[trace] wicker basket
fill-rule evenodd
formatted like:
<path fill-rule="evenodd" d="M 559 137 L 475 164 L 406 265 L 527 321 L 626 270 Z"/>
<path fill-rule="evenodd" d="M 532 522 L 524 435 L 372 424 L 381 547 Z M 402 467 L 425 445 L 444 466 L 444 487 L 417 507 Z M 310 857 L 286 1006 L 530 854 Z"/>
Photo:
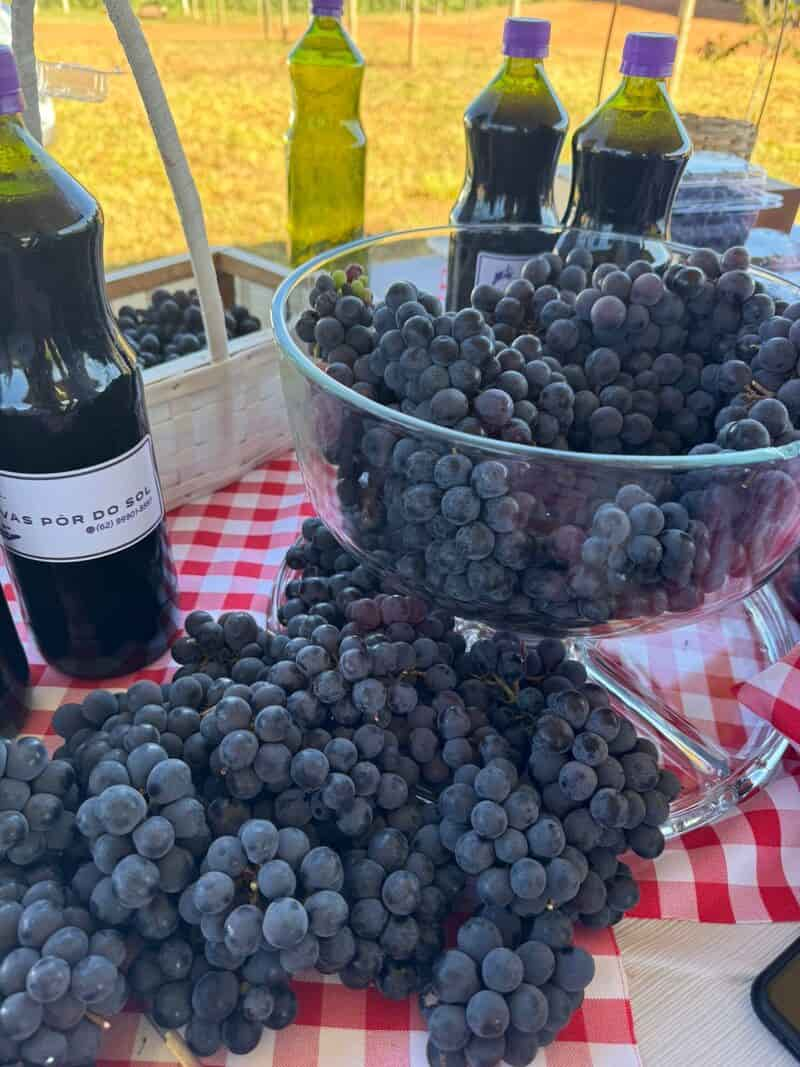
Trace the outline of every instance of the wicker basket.
<path fill-rule="evenodd" d="M 213 363 L 208 349 L 144 370 L 146 402 L 166 505 L 168 509 L 210 492 L 234 480 L 266 458 L 283 453 L 290 447 L 291 438 L 278 373 L 279 354 L 271 330 L 264 329 L 229 342 L 226 358 Z M 265 322 L 272 294 L 285 275 L 284 269 L 252 255 L 233 249 L 214 249 L 212 255 L 224 304 L 243 303 Z M 145 307 L 155 288 L 190 288 L 194 283 L 189 255 L 157 260 L 108 274 L 107 291 L 114 311 L 124 304 Z"/>
<path fill-rule="evenodd" d="M 695 150 L 703 150 L 728 153 L 749 160 L 754 148 L 758 131 L 756 125 L 746 120 L 715 116 L 708 116 L 689 113 L 680 116 L 691 138 Z"/>
<path fill-rule="evenodd" d="M 172 507 L 231 482 L 264 459 L 289 448 L 290 436 L 278 373 L 278 354 L 271 331 L 265 329 L 230 342 L 227 338 L 223 304 L 243 303 L 266 322 L 270 297 L 287 272 L 263 259 L 233 250 L 209 248 L 201 201 L 143 30 L 132 10 L 130 0 L 103 0 L 137 83 L 177 206 L 188 247 L 188 255 L 151 262 L 111 274 L 106 281 L 110 302 L 144 306 L 153 288 L 169 286 L 194 287 L 198 293 L 208 348 L 144 372 L 147 405 L 167 506 Z M 34 0 L 15 0 L 12 10 L 12 31 L 26 105 L 25 122 L 36 138 L 41 135 L 34 41 Z"/>

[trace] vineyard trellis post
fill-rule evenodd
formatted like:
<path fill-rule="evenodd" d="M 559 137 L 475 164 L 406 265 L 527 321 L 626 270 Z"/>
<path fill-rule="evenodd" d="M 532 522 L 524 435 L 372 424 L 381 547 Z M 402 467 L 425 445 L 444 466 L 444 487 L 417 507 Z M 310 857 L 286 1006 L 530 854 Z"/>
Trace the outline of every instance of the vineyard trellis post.
<path fill-rule="evenodd" d="M 419 44 L 420 0 L 411 0 L 411 14 L 409 26 L 408 66 L 412 69 L 416 67 L 418 62 Z"/>
<path fill-rule="evenodd" d="M 351 36 L 356 40 L 358 36 L 358 0 L 348 0 L 348 15 L 349 29 Z"/>
<path fill-rule="evenodd" d="M 689 36 L 695 11 L 696 0 L 681 0 L 679 10 L 679 19 L 678 40 L 673 72 L 670 84 L 670 90 L 674 97 L 678 95 Z"/>

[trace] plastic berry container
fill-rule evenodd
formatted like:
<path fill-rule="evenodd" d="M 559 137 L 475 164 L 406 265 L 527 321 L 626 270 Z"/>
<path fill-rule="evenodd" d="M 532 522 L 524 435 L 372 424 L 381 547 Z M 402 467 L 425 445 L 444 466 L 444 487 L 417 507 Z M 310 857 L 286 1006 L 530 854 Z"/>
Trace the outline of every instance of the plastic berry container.
<path fill-rule="evenodd" d="M 282 383 L 297 455 L 312 505 L 343 546 L 401 590 L 427 597 L 457 617 L 467 632 L 490 628 L 516 632 L 524 639 L 548 635 L 564 637 L 591 677 L 613 693 L 618 707 L 655 740 L 668 763 L 683 777 L 684 792 L 671 813 L 673 834 L 717 818 L 770 776 L 786 743 L 768 724 L 753 717 L 734 737 L 658 696 L 657 662 L 645 673 L 624 650 L 629 640 L 739 612 L 772 659 L 784 654 L 793 642 L 789 620 L 769 582 L 800 543 L 800 442 L 746 451 L 698 455 L 624 455 L 566 451 L 477 437 L 391 409 L 337 382 L 308 352 L 295 331 L 319 272 L 343 270 L 356 261 L 367 271 L 376 301 L 394 280 L 411 281 L 444 299 L 450 244 L 461 231 L 441 228 L 388 234 L 358 242 L 321 256 L 293 272 L 278 290 L 272 307 L 273 327 L 281 352 Z M 656 509 L 694 537 L 692 578 L 677 582 L 672 572 L 646 568 L 618 582 L 600 581 L 586 561 L 585 543 L 599 531 L 613 542 L 631 535 L 625 518 L 639 503 L 652 519 Z M 398 471 L 397 456 L 423 452 L 432 467 L 446 456 L 445 468 L 462 467 L 494 532 L 489 561 L 481 544 L 468 545 L 478 566 L 465 569 L 438 548 L 444 483 L 420 490 Z M 775 299 L 798 301 L 800 288 L 754 268 L 752 277 Z M 539 253 L 545 240 L 555 249 L 562 230 L 537 227 L 530 230 L 531 248 Z M 690 249 L 667 245 L 672 262 L 684 262 Z M 512 234 L 519 248 L 521 227 Z M 683 545 L 683 535 L 667 538 Z"/>
<path fill-rule="evenodd" d="M 696 153 L 689 162 L 676 194 L 671 215 L 671 235 L 676 242 L 723 251 L 730 246 L 745 244 L 761 210 L 780 205 L 780 198 L 766 192 L 766 171 L 737 156 L 718 152 L 702 151 Z"/>

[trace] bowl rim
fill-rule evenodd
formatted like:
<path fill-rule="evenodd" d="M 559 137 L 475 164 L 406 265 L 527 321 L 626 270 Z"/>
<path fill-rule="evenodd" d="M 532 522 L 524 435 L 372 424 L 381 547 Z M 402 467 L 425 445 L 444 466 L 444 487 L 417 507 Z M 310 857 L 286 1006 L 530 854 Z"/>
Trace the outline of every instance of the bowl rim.
<path fill-rule="evenodd" d="M 321 390 L 379 420 L 391 423 L 414 435 L 434 437 L 465 450 L 476 450 L 518 460 L 577 463 L 590 467 L 662 471 L 689 471 L 749 467 L 788 461 L 800 457 L 800 440 L 786 445 L 737 452 L 733 451 L 699 455 L 657 456 L 628 454 L 585 453 L 510 442 L 468 434 L 409 415 L 370 399 L 333 379 L 300 348 L 292 336 L 287 323 L 288 300 L 296 287 L 331 261 L 376 246 L 408 240 L 426 241 L 462 232 L 484 233 L 506 229 L 515 233 L 526 232 L 564 234 L 569 227 L 538 225 L 457 226 L 443 225 L 384 232 L 352 241 L 323 252 L 295 268 L 284 280 L 274 294 L 270 310 L 272 327 L 283 357 L 288 358 L 305 378 L 317 385 Z M 756 277 L 796 290 L 800 301 L 800 287 L 776 274 L 759 267 L 750 267 Z M 661 243 L 669 252 L 690 253 L 696 248 L 682 243 L 641 238 L 649 243 Z M 580 231 L 606 241 L 616 235 L 605 232 Z M 632 235 L 617 235 L 624 240 Z"/>

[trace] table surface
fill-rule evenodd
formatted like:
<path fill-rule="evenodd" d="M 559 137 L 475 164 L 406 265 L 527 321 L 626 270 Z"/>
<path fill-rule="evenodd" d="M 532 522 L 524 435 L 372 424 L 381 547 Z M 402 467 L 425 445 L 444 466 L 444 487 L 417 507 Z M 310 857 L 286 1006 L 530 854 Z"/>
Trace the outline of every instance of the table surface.
<path fill-rule="evenodd" d="M 722 925 L 664 920 L 625 919 L 615 928 L 628 983 L 640 1054 L 645 1067 L 726 1067 L 731 1064 L 752 1067 L 793 1067 L 797 1062 L 757 1019 L 750 1002 L 750 990 L 754 978 L 800 935 L 800 923 Z M 686 1051 L 703 1049 L 702 1057 L 694 1058 Z"/>
<path fill-rule="evenodd" d="M 614 929 L 625 977 L 621 974 L 612 936 L 599 948 L 602 961 L 593 1002 L 581 1027 L 537 1059 L 535 1067 L 632 1067 L 639 1062 L 635 1046 L 624 1043 L 625 1030 L 608 1031 L 626 1017 L 602 998 L 613 998 L 622 1010 L 626 976 L 642 1062 L 647 1067 L 723 1067 L 740 1063 L 761 1067 L 787 1067 L 794 1062 L 756 1018 L 748 1001 L 753 978 L 800 933 L 800 922 L 739 924 L 628 918 Z M 289 456 L 248 474 L 240 483 L 170 514 L 169 524 L 185 612 L 200 606 L 214 612 L 239 608 L 264 613 L 274 577 L 307 509 L 299 472 Z M 763 793 L 752 825 L 719 824 L 697 851 L 686 853 L 677 841 L 657 868 L 643 873 L 650 898 L 660 906 L 647 914 L 708 915 L 709 901 L 689 907 L 701 882 L 707 895 L 729 896 L 731 918 L 765 918 L 771 913 L 752 909 L 760 890 L 752 886 L 755 828 L 766 820 L 781 831 L 772 806 L 777 805 L 783 819 L 783 877 L 793 901 L 800 871 L 800 851 L 793 828 L 798 826 L 797 785 L 786 776 L 770 799 Z M 313 1007 L 306 1025 L 296 1026 L 259 1046 L 246 1067 L 395 1067 L 424 1065 L 424 1038 L 413 1010 L 386 1003 L 376 996 L 344 1001 L 329 981 L 306 990 Z M 172 1062 L 172 1057 L 146 1023 L 127 1012 L 115 1026 L 101 1063 L 129 1067 Z M 676 647 L 667 655 L 682 683 L 682 699 L 698 714 L 708 713 L 713 703 L 729 704 L 730 679 L 701 677 L 694 653 Z M 53 708 L 86 690 L 44 666 L 30 642 L 28 646 L 36 684 L 31 732 L 46 733 Z M 146 671 L 158 680 L 168 669 L 167 659 Z M 738 657 L 749 677 L 757 667 L 742 655 Z M 212 1063 L 233 1065 L 237 1057 L 215 1057 Z M 13 614 L 19 620 L 19 605 L 12 599 Z M 723 619 L 716 628 L 721 634 L 728 625 Z M 380 1014 L 378 1027 L 368 1022 Z"/>

